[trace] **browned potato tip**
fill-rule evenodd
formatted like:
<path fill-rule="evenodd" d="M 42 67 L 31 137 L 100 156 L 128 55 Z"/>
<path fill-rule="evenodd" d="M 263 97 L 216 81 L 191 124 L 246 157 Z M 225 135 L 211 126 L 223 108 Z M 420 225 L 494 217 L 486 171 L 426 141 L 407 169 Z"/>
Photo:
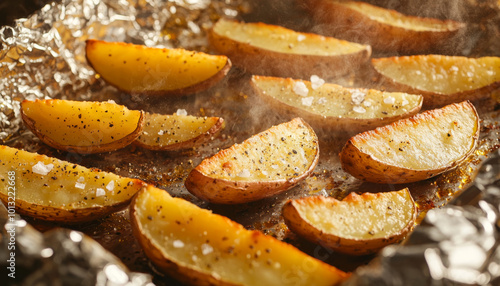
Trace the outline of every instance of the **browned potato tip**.
<path fill-rule="evenodd" d="M 355 177 L 362 180 L 377 183 L 386 183 L 393 184 L 408 183 L 427 179 L 457 167 L 462 162 L 474 151 L 477 143 L 480 128 L 478 115 L 474 106 L 469 101 L 450 105 L 438 109 L 430 110 L 376 129 L 359 134 L 351 138 L 343 148 L 340 154 L 340 158 L 343 169 Z"/>
<path fill-rule="evenodd" d="M 154 48 L 138 45 L 116 42 L 108 42 L 96 40 L 86 40 L 86 56 L 89 63 L 105 81 L 122 91 L 136 95 L 149 95 L 153 96 L 168 95 L 180 95 L 194 93 L 207 89 L 223 79 L 230 69 L 231 63 L 226 56 L 208 54 L 181 49 Z"/>
<path fill-rule="evenodd" d="M 383 8 L 359 1 L 313 0 L 304 0 L 314 19 L 319 26 L 317 28 L 321 33 L 355 42 L 371 45 L 375 51 L 408 53 L 421 53 L 434 51 L 453 52 L 460 43 L 460 38 L 465 32 L 467 24 L 451 20 L 443 20 L 405 15 L 396 11 Z"/>
<path fill-rule="evenodd" d="M 28 216 L 38 219 L 68 224 L 91 221 L 103 217 L 126 207 L 135 193 L 139 191 L 145 184 L 140 180 L 121 177 L 114 174 L 100 171 L 96 169 L 88 169 L 84 167 L 57 159 L 5 146 L 0 146 L 0 198 L 6 206 L 13 204 L 19 214 Z M 12 202 L 13 194 L 15 192 L 15 200 Z M 15 182 L 14 186 L 8 182 Z"/>
<path fill-rule="evenodd" d="M 290 245 L 257 231 L 251 231 L 225 217 L 213 213 L 180 198 L 173 198 L 165 191 L 149 186 L 137 194 L 129 208 L 133 231 L 146 255 L 160 270 L 189 285 L 311 285 L 337 285 L 348 278 L 349 274 L 343 272 L 302 252 Z"/>
<path fill-rule="evenodd" d="M 492 91 L 500 88 L 500 57 L 491 57 L 471 58 L 455 56 L 429 55 L 418 55 L 414 56 L 395 57 L 372 59 L 372 65 L 381 77 L 382 82 L 387 89 L 412 93 L 422 94 L 424 97 L 424 106 L 441 106 L 452 103 L 459 102 L 466 100 L 475 100 L 489 97 Z"/>
<path fill-rule="evenodd" d="M 415 114 L 419 111 L 422 105 L 423 96 L 397 92 L 384 92 L 372 89 L 354 88 L 348 88 L 334 84 L 324 83 L 324 80 L 316 76 L 312 76 L 310 81 L 271 77 L 253 76 L 251 82 L 254 89 L 262 98 L 277 110 L 287 113 L 294 117 L 299 116 L 303 118 L 313 126 L 335 130 L 352 131 L 360 132 L 372 129 Z"/>
<path fill-rule="evenodd" d="M 299 117 L 290 121 L 274 126 L 267 130 L 251 137 L 240 144 L 236 144 L 227 149 L 221 151 L 209 158 L 204 159 L 198 166 L 191 171 L 186 180 L 185 185 L 190 192 L 201 199 L 214 203 L 223 204 L 235 204 L 249 202 L 272 196 L 292 188 L 311 174 L 317 164 L 319 157 L 319 150 L 318 139 L 313 129 Z"/>
<path fill-rule="evenodd" d="M 417 215 L 416 205 L 407 188 L 398 191 L 379 193 L 365 193 L 361 195 L 351 193 L 341 201 L 330 197 L 317 196 L 288 201 L 283 208 L 283 214 L 286 223 L 292 231 L 315 243 L 317 243 L 341 253 L 353 255 L 364 255 L 374 253 L 386 246 L 401 241 L 414 226 Z"/>
<path fill-rule="evenodd" d="M 225 124 L 224 119 L 219 117 L 198 117 L 181 114 L 184 112 L 178 112 L 172 115 L 166 115 L 149 113 L 145 113 L 145 121 L 143 131 L 136 140 L 134 144 L 150 150 L 160 150 L 164 151 L 171 150 L 176 150 L 192 148 L 210 140 L 220 132 L 224 128 Z"/>
<path fill-rule="evenodd" d="M 222 19 L 214 25 L 209 34 L 209 40 L 214 49 L 220 53 L 228 56 L 234 64 L 250 73 L 255 74 L 300 78 L 309 78 L 313 73 L 322 77 L 329 78 L 340 76 L 357 69 L 369 60 L 371 53 L 370 46 L 358 44 L 332 38 L 309 33 L 301 33 L 278 26 L 261 23 L 245 23 Z"/>
<path fill-rule="evenodd" d="M 21 116 L 26 126 L 44 143 L 57 149 L 84 154 L 108 152 L 122 148 L 132 143 L 141 133 L 143 126 L 143 112 L 135 110 L 130 110 L 113 102 L 90 102 L 51 99 L 31 101 L 25 100 L 21 103 Z"/>

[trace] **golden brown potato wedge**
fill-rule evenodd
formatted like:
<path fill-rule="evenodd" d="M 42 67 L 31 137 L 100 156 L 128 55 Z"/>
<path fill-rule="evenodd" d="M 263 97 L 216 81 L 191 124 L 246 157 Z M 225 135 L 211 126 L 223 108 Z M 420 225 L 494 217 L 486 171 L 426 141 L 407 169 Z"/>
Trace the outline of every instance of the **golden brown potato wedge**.
<path fill-rule="evenodd" d="M 322 77 L 330 78 L 342 75 L 358 68 L 369 60 L 372 49 L 368 46 L 308 33 L 300 33 L 282 27 L 260 23 L 245 23 L 221 19 L 214 26 L 209 35 L 210 44 L 220 53 L 227 55 L 236 66 L 245 69 L 248 73 L 299 78 L 309 78 L 313 73 Z"/>
<path fill-rule="evenodd" d="M 197 167 L 192 170 L 186 180 L 185 185 L 190 192 L 201 199 L 214 203 L 223 204 L 234 204 L 250 202 L 275 195 L 291 188 L 310 175 L 317 164 L 319 157 L 318 139 L 312 128 L 300 118 L 296 118 L 290 121 L 274 126 L 267 130 L 251 137 L 240 144 L 236 144 L 227 149 L 221 151 L 209 158 L 204 159 Z"/>
<path fill-rule="evenodd" d="M 126 207 L 132 198 L 145 184 L 140 180 L 121 177 L 114 174 L 84 167 L 57 159 L 5 146 L 0 146 L 0 199 L 7 205 L 14 205 L 18 213 L 43 220 L 68 224 L 91 221 L 103 217 Z"/>
<path fill-rule="evenodd" d="M 46 144 L 55 148 L 67 151 L 86 154 L 113 151 L 124 147 L 132 143 L 139 135 L 143 127 L 143 112 L 135 110 L 129 110 L 124 106 L 109 102 L 88 102 L 50 99 L 32 101 L 24 100 L 21 104 L 21 116 L 27 127 Z"/>
<path fill-rule="evenodd" d="M 133 144 L 152 150 L 175 150 L 192 148 L 209 140 L 223 129 L 225 124 L 223 118 L 217 117 L 196 117 L 192 116 L 175 114 L 171 115 L 163 115 L 159 114 L 145 113 L 145 123 L 141 134 Z"/>
<path fill-rule="evenodd" d="M 286 223 L 292 231 L 311 241 L 339 252 L 354 255 L 364 255 L 374 253 L 386 246 L 401 241 L 414 226 L 417 215 L 417 209 L 414 201 L 408 189 L 403 189 L 399 191 L 380 193 L 365 193 L 361 195 L 351 193 L 341 201 L 330 197 L 317 196 L 288 201 L 283 208 L 283 214 Z"/>
<path fill-rule="evenodd" d="M 157 95 L 168 95 L 173 94 L 180 95 L 198 92 L 209 88 L 224 78 L 231 67 L 231 63 L 226 56 L 208 54 L 180 49 L 162 49 L 117 42 L 108 42 L 96 40 L 86 40 L 86 56 L 89 63 L 104 80 L 118 89 L 132 94 Z"/>
<path fill-rule="evenodd" d="M 257 231 L 251 231 L 225 217 L 210 212 L 180 198 L 173 198 L 165 191 L 149 186 L 137 194 L 130 207 L 130 213 L 133 231 L 148 258 L 162 271 L 190 285 L 336 285 L 347 279 L 349 275 L 323 262 L 309 256 L 290 245 Z"/>
<path fill-rule="evenodd" d="M 452 103 L 467 100 L 474 100 L 488 97 L 492 91 L 500 88 L 500 57 L 492 57 L 472 58 L 453 56 L 431 55 L 419 55 L 413 56 L 395 57 L 372 59 L 372 65 L 381 77 L 383 83 L 387 89 L 420 94 L 424 96 L 424 106 L 441 106 Z"/>
<path fill-rule="evenodd" d="M 305 0 L 310 11 L 315 21 L 320 25 L 318 29 L 321 33 L 360 43 L 371 45 L 373 49 L 377 51 L 411 53 L 431 52 L 445 48 L 454 48 L 459 42 L 459 36 L 465 32 L 466 28 L 465 24 L 457 21 L 418 17 L 405 15 L 393 10 L 383 8 L 359 1 L 313 0 Z"/>
<path fill-rule="evenodd" d="M 313 82 L 294 79 L 258 76 L 253 76 L 251 82 L 254 89 L 261 97 L 277 110 L 286 112 L 294 116 L 300 116 L 312 125 L 330 129 L 355 131 L 359 132 L 369 130 L 415 114 L 421 109 L 423 99 L 421 95 L 393 92 L 386 92 L 370 89 L 347 88 L 334 84 L 321 84 L 321 79 L 314 78 Z"/>
<path fill-rule="evenodd" d="M 340 158 L 343 169 L 355 177 L 369 182 L 394 184 L 414 182 L 430 178 L 458 166 L 462 162 L 475 150 L 480 128 L 478 115 L 474 106 L 469 101 L 450 105 L 438 109 L 430 110 L 376 129 L 359 134 L 351 138 L 343 148 L 340 154 Z"/>

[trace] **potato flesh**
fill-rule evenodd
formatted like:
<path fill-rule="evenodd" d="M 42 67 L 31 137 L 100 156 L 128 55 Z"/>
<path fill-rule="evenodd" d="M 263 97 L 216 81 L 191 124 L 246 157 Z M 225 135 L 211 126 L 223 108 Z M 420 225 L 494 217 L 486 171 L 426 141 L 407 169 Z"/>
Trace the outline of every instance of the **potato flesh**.
<path fill-rule="evenodd" d="M 327 56 L 347 54 L 359 52 L 366 49 L 366 46 L 346 41 L 340 40 L 334 38 L 305 33 L 301 33 L 277 26 L 267 25 L 260 23 L 242 23 L 220 19 L 213 28 L 215 33 L 232 39 L 239 42 L 249 44 L 256 47 L 282 53 L 293 54 Z"/>
<path fill-rule="evenodd" d="M 364 119 L 379 118 L 386 118 L 406 114 L 420 105 L 422 101 L 422 96 L 396 92 L 383 92 L 371 89 L 361 89 L 345 88 L 341 86 L 333 84 L 325 84 L 315 89 L 312 88 L 311 82 L 298 80 L 270 77 L 254 76 L 252 80 L 255 86 L 263 93 L 274 98 L 279 101 L 291 106 L 322 116 L 327 117 Z M 304 83 L 308 91 L 306 96 L 299 95 L 294 90 L 295 86 L 301 82 Z"/>
<path fill-rule="evenodd" d="M 308 200 L 295 204 L 298 211 L 305 220 L 314 227 L 322 232 L 344 238 L 365 240 L 370 239 L 384 238 L 399 234 L 411 221 L 415 219 L 415 206 L 408 190 L 404 189 L 396 192 L 376 193 L 366 193 L 359 195 L 352 193 L 343 200 L 339 201 L 334 199 L 319 201 L 323 203 L 316 203 L 317 201 Z"/>
<path fill-rule="evenodd" d="M 362 152 L 371 156 L 376 160 L 391 165 L 416 170 L 424 170 L 440 168 L 451 164 L 462 157 L 475 146 L 475 135 L 478 128 L 478 118 L 473 106 L 467 102 L 449 105 L 441 109 L 436 109 L 419 114 L 411 118 L 399 121 L 393 124 L 357 135 L 351 139 L 354 145 Z"/>
<path fill-rule="evenodd" d="M 78 165 L 41 155 L 5 146 L 0 146 L 0 184 L 5 186 L 0 191 L 7 194 L 7 175 L 9 171 L 15 171 L 16 199 L 22 200 L 29 203 L 60 208 L 67 210 L 112 205 L 129 200 L 135 193 L 141 189 L 142 185 L 138 180 L 124 178 L 114 174 L 88 169 Z M 45 175 L 44 170 L 39 168 L 37 164 L 46 166 L 49 170 L 52 163 L 52 169 Z"/>
<path fill-rule="evenodd" d="M 344 2 L 338 1 L 340 2 L 335 1 L 336 5 L 341 5 L 347 7 L 365 15 L 371 19 L 375 20 L 382 23 L 398 27 L 409 29 L 416 31 L 446 31 L 454 29 L 456 25 L 452 22 L 438 21 L 433 19 L 433 21 L 426 21 L 422 18 L 413 17 L 402 14 L 395 11 L 382 8 L 372 5 L 360 2 L 348 1 Z"/>
<path fill-rule="evenodd" d="M 168 49 L 152 48 L 139 45 L 98 41 L 88 41 L 87 46 L 87 58 L 97 72 L 107 81 L 123 90 L 132 92 L 177 90 L 191 86 L 210 78 L 224 68 L 227 62 L 227 56 L 218 56 L 180 49 Z"/>
<path fill-rule="evenodd" d="M 295 120 L 274 126 L 269 129 L 246 140 L 240 144 L 236 144 L 203 161 L 197 168 L 204 174 L 212 178 L 234 181 L 267 181 L 284 180 L 297 177 L 309 170 L 316 157 L 318 152 L 318 141 L 315 133 L 310 127 L 305 125 L 301 119 L 293 119 Z"/>
<path fill-rule="evenodd" d="M 162 250 L 164 256 L 177 263 L 220 279 L 238 285 L 333 285 L 345 278 L 345 274 L 275 239 L 256 232 L 249 231 L 226 218 L 213 214 L 209 211 L 200 208 L 184 200 L 170 197 L 167 192 L 154 188 L 149 188 L 147 192 L 141 192 L 135 202 L 136 217 L 139 221 L 144 233 L 156 246 Z"/>
<path fill-rule="evenodd" d="M 420 56 L 398 57 L 392 58 L 381 58 L 372 60 L 373 65 L 379 73 L 397 82 L 420 90 L 445 94 L 453 94 L 459 92 L 478 89 L 500 81 L 500 57 L 494 57 L 470 58 L 454 56 L 428 55 Z"/>
<path fill-rule="evenodd" d="M 130 110 L 123 106 L 108 102 L 88 102 L 61 100 L 38 100 L 36 101 L 24 101 L 22 104 L 22 110 L 25 115 L 34 122 L 35 128 L 42 134 L 48 137 L 60 145 L 65 146 L 96 146 L 103 145 L 115 142 L 136 131 L 139 126 L 139 122 L 141 118 L 141 112 L 136 110 Z"/>
<path fill-rule="evenodd" d="M 181 143 L 195 138 L 206 133 L 218 122 L 219 118 L 217 117 L 200 117 L 180 115 L 166 115 L 146 113 L 145 116 L 145 122 L 143 130 L 137 140 L 143 144 L 153 146 L 157 146 L 161 147 Z"/>

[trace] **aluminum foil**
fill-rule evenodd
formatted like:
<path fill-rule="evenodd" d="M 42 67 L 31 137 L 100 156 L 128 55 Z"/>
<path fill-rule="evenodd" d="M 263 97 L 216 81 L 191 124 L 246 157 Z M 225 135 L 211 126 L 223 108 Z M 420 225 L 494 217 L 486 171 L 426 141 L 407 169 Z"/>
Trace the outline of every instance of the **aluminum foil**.
<path fill-rule="evenodd" d="M 436 178 L 411 185 L 412 195 L 418 203 L 421 215 L 435 207 L 402 248 L 388 247 L 367 267 L 356 267 L 373 258 L 362 258 L 347 266 L 349 259 L 298 239 L 288 231 L 280 215 L 281 206 L 286 199 L 321 194 L 340 198 L 352 191 L 373 191 L 373 184 L 360 183 L 343 172 L 335 158 L 346 138 L 337 138 L 322 142 L 321 149 L 323 156 L 313 175 L 298 187 L 274 198 L 235 208 L 210 205 L 196 199 L 185 190 L 183 182 L 189 171 L 205 157 L 244 139 L 283 119 L 271 118 L 272 112 L 258 108 L 259 104 L 249 93 L 245 79 L 235 79 L 222 89 L 201 96 L 158 103 L 146 106 L 151 111 L 171 112 L 176 110 L 179 103 L 193 115 L 223 116 L 228 122 L 225 132 L 206 147 L 176 154 L 149 152 L 132 147 L 117 151 L 93 156 L 83 156 L 55 151 L 38 143 L 31 133 L 25 130 L 19 118 L 20 100 L 37 98 L 108 99 L 134 104 L 122 99 L 123 94 L 105 85 L 85 62 L 85 39 L 94 38 L 164 47 L 178 47 L 207 51 L 205 32 L 219 17 L 239 17 L 243 14 L 251 15 L 252 19 L 310 30 L 313 24 L 300 10 L 293 6 L 294 0 L 281 1 L 205 0 L 118 0 L 68 0 L 58 4 L 48 5 L 29 18 L 17 20 L 15 26 L 0 28 L 0 139 L 3 143 L 43 153 L 90 167 L 95 167 L 125 176 L 137 177 L 239 222 L 248 228 L 257 229 L 293 244 L 311 255 L 346 271 L 357 270 L 347 285 L 362 285 L 368 280 L 372 286 L 378 281 L 392 285 L 410 284 L 421 285 L 440 285 L 475 283 L 493 284 L 499 266 L 496 250 L 496 226 L 487 228 L 497 211 L 485 211 L 488 204 L 493 210 L 495 199 L 474 205 L 480 194 L 487 194 L 499 171 L 495 165 L 476 180 L 475 189 L 469 188 L 454 202 L 456 206 L 441 207 L 471 184 L 476 170 L 488 154 L 500 146 L 498 129 L 500 113 L 491 102 L 483 103 L 481 139 L 476 153 L 460 168 Z M 72 279 L 87 267 L 89 280 L 102 285 L 147 285 L 151 280 L 146 276 L 129 271 L 99 245 L 116 254 L 132 271 L 152 273 L 156 285 L 176 285 L 174 281 L 154 272 L 132 236 L 127 211 L 122 211 L 94 224 L 73 227 L 82 232 L 40 227 L 37 221 L 27 220 L 45 233 L 39 233 L 20 220 L 18 224 L 18 236 L 27 254 L 18 257 L 26 266 L 26 279 L 41 279 L 27 274 L 46 275 L 60 279 Z M 500 55 L 498 32 L 500 25 L 500 5 L 494 0 L 455 0 L 469 5 L 452 15 L 447 12 L 457 9 L 439 10 L 440 16 L 467 20 L 472 8 L 487 6 L 489 10 L 471 25 L 475 35 L 464 53 L 471 56 L 484 55 Z M 117 269 L 121 284 L 108 278 L 106 270 Z M 462 261 L 464 250 L 473 252 L 472 256 L 484 259 Z M 381 0 L 376 2 L 398 6 L 401 1 Z M 40 285 L 53 284 L 43 280 L 27 280 L 26 285 L 32 285 L 31 281 L 41 281 Z M 379 189 L 394 190 L 394 186 L 381 185 Z M 463 241 L 468 241 L 463 249 L 456 246 Z M 418 1 L 407 1 L 419 7 Z M 352 84 L 351 78 L 341 84 Z M 80 242 L 73 240 L 77 236 L 82 238 Z M 74 257 L 68 260 L 57 257 Z M 91 257 L 106 257 L 95 260 Z"/>

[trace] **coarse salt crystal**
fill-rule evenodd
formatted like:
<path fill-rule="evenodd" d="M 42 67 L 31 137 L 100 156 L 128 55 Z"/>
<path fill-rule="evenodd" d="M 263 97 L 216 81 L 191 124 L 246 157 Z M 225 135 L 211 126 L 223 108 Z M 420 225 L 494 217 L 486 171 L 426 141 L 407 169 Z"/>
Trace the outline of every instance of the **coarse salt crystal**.
<path fill-rule="evenodd" d="M 116 103 L 114 100 L 110 99 L 106 102 L 113 104 L 117 104 Z"/>
<path fill-rule="evenodd" d="M 263 175 L 267 176 L 268 174 L 268 172 L 264 170 L 261 171 Z"/>
<path fill-rule="evenodd" d="M 107 184 L 106 189 L 109 191 L 113 191 L 115 186 L 115 184 L 113 180 L 111 181 Z"/>
<path fill-rule="evenodd" d="M 353 112 L 354 111 L 357 113 L 365 113 L 366 111 L 367 110 L 360 106 L 354 106 L 353 108 Z"/>
<path fill-rule="evenodd" d="M 213 248 L 211 245 L 207 244 L 202 244 L 201 247 L 202 254 L 205 255 L 212 253 L 214 249 Z"/>
<path fill-rule="evenodd" d="M 195 255 L 191 255 L 193 256 L 191 257 L 194 262 L 196 262 L 198 259 L 199 258 Z"/>
<path fill-rule="evenodd" d="M 472 72 L 467 72 L 467 76 L 469 77 L 473 77 L 474 75 L 474 73 Z"/>
<path fill-rule="evenodd" d="M 176 248 L 182 248 L 186 245 L 182 242 L 184 241 L 178 240 L 174 240 L 173 243 L 173 247 Z"/>
<path fill-rule="evenodd" d="M 306 97 L 307 96 L 309 91 L 307 87 L 304 82 L 298 81 L 297 83 L 296 81 L 293 87 L 293 92 L 297 94 L 298 95 Z"/>
<path fill-rule="evenodd" d="M 271 167 L 274 169 L 278 169 L 279 166 L 277 165 L 272 165 Z"/>
<path fill-rule="evenodd" d="M 455 72 L 460 70 L 459 69 L 459 68 L 455 66 L 452 66 L 450 69 L 450 70 Z"/>
<path fill-rule="evenodd" d="M 53 164 L 48 164 L 46 165 L 42 162 L 40 161 L 32 167 L 32 172 L 41 175 L 46 175 L 52 170 L 54 166 Z"/>
<path fill-rule="evenodd" d="M 160 136 L 164 134 L 164 132 L 165 131 L 161 130 L 158 132 L 158 136 L 159 134 Z"/>
<path fill-rule="evenodd" d="M 188 114 L 186 110 L 184 109 L 178 109 L 176 113 L 176 115 L 184 115 L 184 116 Z"/>
<path fill-rule="evenodd" d="M 76 182 L 75 184 L 75 188 L 81 189 L 85 189 L 86 184 L 81 182 Z"/>
<path fill-rule="evenodd" d="M 105 190 L 101 188 L 97 188 L 96 191 L 96 197 L 104 196 L 105 194 Z"/>
<path fill-rule="evenodd" d="M 310 78 L 311 84 L 312 89 L 315 90 L 323 85 L 326 82 L 323 79 L 316 75 L 312 75 Z"/>
<path fill-rule="evenodd" d="M 302 41 L 306 39 L 306 36 L 301 34 L 300 33 L 297 37 L 297 41 L 301 42 Z"/>
<path fill-rule="evenodd" d="M 366 107 L 370 107 L 372 104 L 373 103 L 369 100 L 365 100 L 363 103 L 364 106 Z"/>
<path fill-rule="evenodd" d="M 246 178 L 251 176 L 250 171 L 248 169 L 244 169 L 239 173 L 237 175 L 238 177 L 242 177 Z"/>
<path fill-rule="evenodd" d="M 301 99 L 303 105 L 306 106 L 311 106 L 313 102 L 314 98 L 315 97 L 306 97 Z"/>
<path fill-rule="evenodd" d="M 402 106 L 404 106 L 408 104 L 409 104 L 408 100 L 404 99 L 402 101 Z"/>
<path fill-rule="evenodd" d="M 364 100 L 366 95 L 365 93 L 359 90 L 356 89 L 352 91 L 351 95 L 351 99 L 354 104 L 357 105 L 361 104 Z"/>
<path fill-rule="evenodd" d="M 322 98 L 318 99 L 317 103 L 319 104 L 323 104 L 327 103 L 327 99 L 324 97 L 320 97 Z"/>
<path fill-rule="evenodd" d="M 394 104 L 395 102 L 395 98 L 391 96 L 384 98 L 383 102 L 386 104 Z"/>

